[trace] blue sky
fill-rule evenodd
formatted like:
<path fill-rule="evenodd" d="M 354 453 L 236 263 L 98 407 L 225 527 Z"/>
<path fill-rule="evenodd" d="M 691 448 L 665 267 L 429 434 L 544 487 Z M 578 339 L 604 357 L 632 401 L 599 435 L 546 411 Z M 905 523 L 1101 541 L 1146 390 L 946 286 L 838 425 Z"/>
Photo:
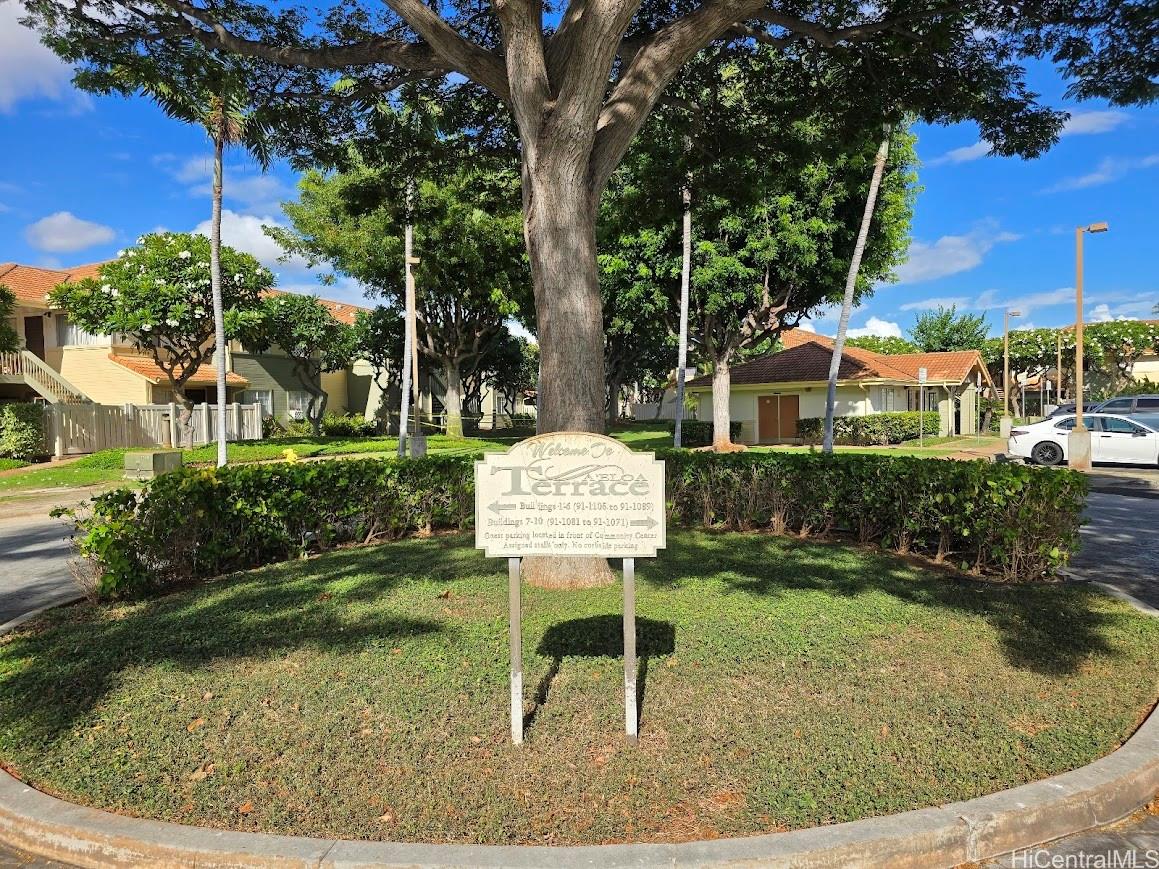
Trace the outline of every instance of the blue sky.
<path fill-rule="evenodd" d="M 1086 319 L 1145 317 L 1159 301 L 1156 236 L 1159 231 L 1159 108 L 1115 110 L 1097 103 L 1065 104 L 1064 85 L 1046 65 L 1034 66 L 1031 82 L 1049 104 L 1074 112 L 1061 143 L 1038 161 L 987 157 L 973 126 L 919 127 L 920 183 L 909 262 L 899 271 L 900 283 L 883 286 L 854 315 L 852 325 L 863 334 L 902 334 L 920 310 L 945 302 L 988 314 L 993 332 L 1001 331 L 1001 308 L 1008 304 L 1022 309 L 1021 325 L 1052 326 L 1074 321 L 1074 226 L 1107 220 L 1112 231 L 1086 240 Z M 69 83 L 71 72 L 16 23 L 17 6 L 0 3 L 0 215 L 0 260 L 59 267 L 109 258 L 141 234 L 158 228 L 187 231 L 204 226 L 209 215 L 208 144 L 199 131 L 168 119 L 147 101 L 92 97 L 76 92 Z M 234 156 L 227 167 L 225 241 L 256 255 L 274 270 L 282 287 L 358 302 L 364 301 L 356 285 L 342 284 L 322 290 L 302 262 L 278 263 L 278 251 L 260 227 L 280 219 L 278 202 L 293 195 L 295 176 L 283 165 L 264 176 L 250 161 Z M 813 322 L 819 332 L 835 330 L 835 313 Z"/>

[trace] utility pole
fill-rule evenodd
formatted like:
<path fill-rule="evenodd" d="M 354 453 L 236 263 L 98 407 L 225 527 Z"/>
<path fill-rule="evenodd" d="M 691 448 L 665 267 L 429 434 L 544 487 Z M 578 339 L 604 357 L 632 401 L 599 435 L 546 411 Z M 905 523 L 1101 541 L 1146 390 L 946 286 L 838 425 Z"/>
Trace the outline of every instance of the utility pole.
<path fill-rule="evenodd" d="M 411 386 L 414 423 L 410 443 L 411 457 L 426 455 L 426 444 L 420 428 L 419 411 L 420 388 L 419 381 L 419 368 L 417 338 L 417 307 L 415 283 L 413 267 L 419 264 L 421 260 L 411 255 L 410 246 L 407 244 L 406 259 L 406 298 L 408 329 L 411 337 L 410 348 Z"/>
<path fill-rule="evenodd" d="M 1091 466 L 1091 438 L 1089 430 L 1085 426 L 1083 416 L 1083 364 L 1083 326 L 1083 233 L 1100 233 L 1108 231 L 1108 225 L 1105 221 L 1082 227 L 1077 227 L 1075 231 L 1076 288 L 1075 365 L 1075 392 L 1076 414 L 1075 424 L 1068 436 L 1068 463 L 1070 467 L 1081 470 L 1089 470 Z"/>
<path fill-rule="evenodd" d="M 411 266 L 413 238 L 413 226 L 408 222 L 404 231 L 404 264 L 405 288 L 404 341 L 403 356 L 401 363 L 401 403 L 398 436 L 398 457 L 405 457 L 410 414 L 411 376 L 412 368 L 410 362 L 413 353 L 414 339 L 412 311 L 413 295 L 412 296 L 413 280 Z"/>
<path fill-rule="evenodd" d="M 1004 362 L 1003 385 L 1004 413 L 1000 421 L 1000 437 L 1009 438 L 1012 425 L 1012 420 L 1010 414 L 1010 380 L 1009 347 L 1009 318 L 1014 317 L 1021 317 L 1021 312 L 1007 308 L 1004 313 Z"/>
<path fill-rule="evenodd" d="M 690 282 L 691 252 L 691 178 L 688 178 L 682 190 L 683 220 L 682 260 L 677 379 L 674 432 L 674 446 L 679 449 L 682 445 L 682 429 L 687 361 L 688 317 Z"/>
<path fill-rule="evenodd" d="M 1056 334 L 1056 351 L 1057 355 L 1056 364 L 1056 401 L 1060 406 L 1062 403 L 1062 380 L 1063 376 L 1062 369 L 1062 356 L 1061 329 Z"/>

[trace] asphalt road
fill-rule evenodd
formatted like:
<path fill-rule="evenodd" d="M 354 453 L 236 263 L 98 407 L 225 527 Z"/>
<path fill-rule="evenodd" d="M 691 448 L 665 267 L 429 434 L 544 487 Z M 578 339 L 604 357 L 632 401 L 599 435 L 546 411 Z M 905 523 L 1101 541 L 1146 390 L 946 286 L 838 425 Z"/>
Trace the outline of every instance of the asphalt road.
<path fill-rule="evenodd" d="M 67 538 L 68 527 L 63 521 L 44 517 L 18 516 L 7 520 L 0 516 L 0 625 L 35 609 L 75 598 L 78 592 L 69 572 L 68 563 L 71 553 Z"/>
<path fill-rule="evenodd" d="M 1122 496 L 1095 492 L 1089 495 L 1085 524 L 1081 530 L 1082 546 L 1071 566 L 1071 573 L 1082 579 L 1105 582 L 1154 607 L 1159 609 L 1159 499 Z"/>

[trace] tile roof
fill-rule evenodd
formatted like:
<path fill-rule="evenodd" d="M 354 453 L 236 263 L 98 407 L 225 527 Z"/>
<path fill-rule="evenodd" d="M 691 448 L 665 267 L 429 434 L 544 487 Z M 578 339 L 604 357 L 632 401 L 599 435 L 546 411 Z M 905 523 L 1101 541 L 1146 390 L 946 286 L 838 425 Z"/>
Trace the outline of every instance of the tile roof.
<path fill-rule="evenodd" d="M 918 369 L 926 366 L 929 381 L 961 383 L 968 377 L 975 364 L 986 370 L 979 351 L 893 355 L 879 354 L 865 349 L 845 346 L 838 374 L 839 381 L 888 380 L 917 384 Z M 782 350 L 737 366 L 731 370 L 731 383 L 739 385 L 798 382 L 824 382 L 828 380 L 834 340 L 795 328 L 781 334 Z M 711 386 L 711 375 L 706 375 L 692 380 L 689 387 Z"/>
<path fill-rule="evenodd" d="M 43 306 L 47 306 L 46 295 L 60 283 L 98 276 L 100 267 L 109 261 L 102 261 L 63 269 L 50 269 L 13 263 L 0 263 L 0 283 L 9 287 L 15 295 L 18 302 Z M 320 299 L 335 318 L 344 323 L 353 324 L 357 312 L 369 309 L 347 303 L 326 299 Z M 270 294 L 284 294 L 283 290 L 269 290 Z"/>
<path fill-rule="evenodd" d="M 109 357 L 112 361 L 155 384 L 168 384 L 168 379 L 164 371 L 149 357 L 110 353 Z M 216 382 L 216 372 L 213 365 L 200 367 L 185 384 L 189 386 L 213 386 Z M 249 380 L 234 372 L 227 372 L 227 386 L 245 387 L 249 384 Z"/>
<path fill-rule="evenodd" d="M 92 263 L 65 269 L 49 269 L 8 262 L 0 265 L 0 283 L 9 287 L 15 295 L 18 302 L 30 303 L 42 306 L 47 306 L 46 294 L 61 283 L 96 276 L 103 262 Z"/>

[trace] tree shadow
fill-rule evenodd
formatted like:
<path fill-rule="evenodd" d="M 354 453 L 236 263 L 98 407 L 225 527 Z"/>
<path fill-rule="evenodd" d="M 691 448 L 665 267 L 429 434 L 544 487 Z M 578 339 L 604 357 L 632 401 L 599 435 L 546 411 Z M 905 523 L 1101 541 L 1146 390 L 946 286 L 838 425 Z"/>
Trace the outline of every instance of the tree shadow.
<path fill-rule="evenodd" d="M 537 655 L 552 659 L 547 671 L 541 679 L 533 696 L 533 706 L 524 716 L 525 729 L 533 723 L 549 697 L 551 686 L 565 658 L 572 657 L 620 659 L 624 654 L 623 615 L 600 615 L 573 619 L 551 625 L 544 634 L 536 650 Z M 636 615 L 636 642 L 637 664 L 636 699 L 638 719 L 642 720 L 649 662 L 652 657 L 674 654 L 675 648 L 675 628 L 672 623 Z"/>
<path fill-rule="evenodd" d="M 1107 598 L 1088 586 L 1070 583 L 1003 584 L 968 577 L 947 567 L 905 559 L 893 554 L 817 540 L 802 540 L 762 533 L 701 532 L 694 541 L 675 539 L 657 559 L 642 561 L 641 580 L 660 587 L 715 579 L 737 592 L 768 598 L 799 590 L 814 590 L 847 599 L 880 591 L 914 605 L 948 610 L 985 619 L 997 632 L 1005 659 L 1014 666 L 1047 675 L 1073 674 L 1093 655 L 1113 657 L 1118 653 L 1105 639 L 1104 630 L 1129 614 L 1108 612 L 1100 606 Z"/>

